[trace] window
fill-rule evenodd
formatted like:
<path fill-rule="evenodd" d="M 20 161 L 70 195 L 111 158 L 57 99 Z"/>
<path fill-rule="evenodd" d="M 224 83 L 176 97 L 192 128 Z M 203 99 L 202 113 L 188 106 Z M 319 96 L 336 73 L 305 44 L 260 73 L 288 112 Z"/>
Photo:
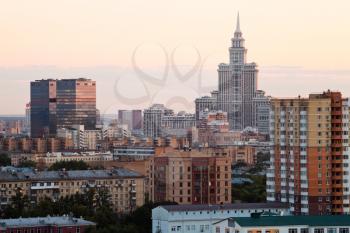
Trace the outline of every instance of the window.
<path fill-rule="evenodd" d="M 315 228 L 314 231 L 314 233 L 324 233 L 324 229 L 322 228 Z"/>
<path fill-rule="evenodd" d="M 300 231 L 300 233 L 309 233 L 309 229 L 307 228 L 301 228 Z"/>
<path fill-rule="evenodd" d="M 289 231 L 287 232 L 292 233 L 297 233 L 298 232 L 296 228 L 292 228 L 287 230 Z"/>
<path fill-rule="evenodd" d="M 339 228 L 339 233 L 349 233 L 349 228 Z"/>
<path fill-rule="evenodd" d="M 216 233 L 220 233 L 220 227 L 216 227 Z"/>
<path fill-rule="evenodd" d="M 327 231 L 327 233 L 336 233 L 337 232 L 336 228 L 328 228 Z"/>

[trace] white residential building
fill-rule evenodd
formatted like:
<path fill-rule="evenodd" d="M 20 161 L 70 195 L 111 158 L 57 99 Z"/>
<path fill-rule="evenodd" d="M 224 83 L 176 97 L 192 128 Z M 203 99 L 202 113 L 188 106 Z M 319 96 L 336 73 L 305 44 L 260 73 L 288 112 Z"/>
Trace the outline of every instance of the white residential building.
<path fill-rule="evenodd" d="M 267 212 L 279 215 L 289 215 L 290 213 L 287 205 L 279 203 L 246 203 L 242 204 L 209 205 L 178 205 L 160 206 L 152 210 L 152 233 L 178 233 L 191 232 L 195 233 L 199 232 L 208 233 L 215 233 L 212 225 L 217 222 L 232 217 L 249 217 L 252 213 Z"/>

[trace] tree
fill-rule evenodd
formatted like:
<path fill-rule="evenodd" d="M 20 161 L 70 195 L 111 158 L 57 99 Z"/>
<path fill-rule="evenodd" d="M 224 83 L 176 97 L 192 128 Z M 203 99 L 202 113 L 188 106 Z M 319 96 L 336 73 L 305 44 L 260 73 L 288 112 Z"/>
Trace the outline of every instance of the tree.
<path fill-rule="evenodd" d="M 22 191 L 19 187 L 16 191 L 16 193 L 12 198 L 11 196 L 10 204 L 6 206 L 3 212 L 3 217 L 8 218 L 17 218 L 21 216 L 25 217 L 29 215 L 29 211 L 31 207 L 31 204 L 29 199 L 27 195 L 23 195 Z"/>
<path fill-rule="evenodd" d="M 10 166 L 11 164 L 11 158 L 7 155 L 9 154 L 3 153 L 1 153 L 0 156 L 0 166 Z"/>
<path fill-rule="evenodd" d="M 24 168 L 22 167 L 33 167 L 35 168 L 37 164 L 36 163 L 35 161 L 29 160 L 22 160 L 18 165 L 18 167 Z"/>
<path fill-rule="evenodd" d="M 62 161 L 56 162 L 49 167 L 51 168 L 47 169 L 51 171 L 56 171 L 64 169 L 69 170 L 86 170 L 90 169 L 89 165 L 83 161 L 81 160 L 79 161 Z"/>

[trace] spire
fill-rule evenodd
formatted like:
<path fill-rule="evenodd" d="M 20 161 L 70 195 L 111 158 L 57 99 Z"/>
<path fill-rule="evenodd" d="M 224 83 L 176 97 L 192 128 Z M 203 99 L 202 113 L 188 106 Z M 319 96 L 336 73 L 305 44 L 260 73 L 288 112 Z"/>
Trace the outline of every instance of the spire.
<path fill-rule="evenodd" d="M 240 22 L 239 13 L 238 11 L 236 24 L 236 28 L 235 32 L 241 32 L 240 29 Z"/>

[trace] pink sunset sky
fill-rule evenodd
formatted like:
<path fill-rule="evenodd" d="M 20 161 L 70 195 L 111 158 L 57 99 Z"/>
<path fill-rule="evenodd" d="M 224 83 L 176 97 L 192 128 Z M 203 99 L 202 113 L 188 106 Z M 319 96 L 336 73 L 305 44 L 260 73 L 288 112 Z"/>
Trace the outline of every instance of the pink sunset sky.
<path fill-rule="evenodd" d="M 193 112 L 193 99 L 216 88 L 217 82 L 216 70 L 219 63 L 228 61 L 228 48 L 235 28 L 237 11 L 240 12 L 241 29 L 248 49 L 248 61 L 255 61 L 259 66 L 259 88 L 276 97 L 304 95 L 329 89 L 342 91 L 346 96 L 350 96 L 350 2 L 346 0 L 329 1 L 317 0 L 297 0 L 291 1 L 269 0 L 222 0 L 216 1 L 204 0 L 148 0 L 123 1 L 117 0 L 66 0 L 53 1 L 47 0 L 21 1 L 17 0 L 1 0 L 0 5 L 0 114 L 23 114 L 25 105 L 29 100 L 29 82 L 36 79 L 49 78 L 70 78 L 87 77 L 97 81 L 98 107 L 102 113 L 114 113 L 119 109 L 144 108 L 155 102 L 167 104 L 177 110 L 182 109 Z M 149 82 L 145 77 L 164 80 L 159 86 Z M 141 100 L 139 102 L 131 101 L 136 98 Z M 181 77 L 186 77 L 186 81 L 181 81 Z"/>

